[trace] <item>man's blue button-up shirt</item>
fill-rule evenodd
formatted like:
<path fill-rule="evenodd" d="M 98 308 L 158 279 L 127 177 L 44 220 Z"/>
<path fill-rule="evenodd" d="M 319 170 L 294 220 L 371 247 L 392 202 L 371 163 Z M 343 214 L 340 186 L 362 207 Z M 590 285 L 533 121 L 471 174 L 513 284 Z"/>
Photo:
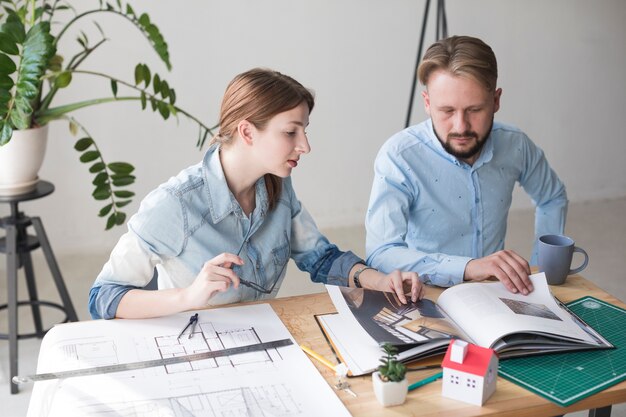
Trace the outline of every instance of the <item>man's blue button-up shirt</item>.
<path fill-rule="evenodd" d="M 541 235 L 550 233 L 563 234 L 568 203 L 565 187 L 548 164 L 542 151 L 522 132 L 516 128 L 495 122 L 492 131 L 475 163 L 470 166 L 448 153 L 434 134 L 431 119 L 404 130 L 391 137 L 380 150 L 375 161 L 375 172 L 366 220 L 367 239 L 366 244 L 367 262 L 383 271 L 398 269 L 416 271 L 424 282 L 442 286 L 450 286 L 462 282 L 466 264 L 472 259 L 484 257 L 504 248 L 508 214 L 515 184 L 519 183 L 532 199 L 535 206 L 535 241 Z M 530 263 L 536 261 L 536 243 Z"/>

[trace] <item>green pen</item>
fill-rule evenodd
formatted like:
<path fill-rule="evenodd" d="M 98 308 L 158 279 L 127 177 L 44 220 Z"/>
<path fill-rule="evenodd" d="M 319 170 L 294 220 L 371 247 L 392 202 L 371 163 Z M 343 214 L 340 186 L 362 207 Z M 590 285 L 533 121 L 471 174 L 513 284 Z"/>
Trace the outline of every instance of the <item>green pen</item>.
<path fill-rule="evenodd" d="M 422 380 L 416 382 L 408 386 L 408 391 L 411 391 L 429 383 L 436 381 L 438 379 L 442 378 L 443 374 L 443 372 L 439 372 L 439 373 L 433 375 Z"/>

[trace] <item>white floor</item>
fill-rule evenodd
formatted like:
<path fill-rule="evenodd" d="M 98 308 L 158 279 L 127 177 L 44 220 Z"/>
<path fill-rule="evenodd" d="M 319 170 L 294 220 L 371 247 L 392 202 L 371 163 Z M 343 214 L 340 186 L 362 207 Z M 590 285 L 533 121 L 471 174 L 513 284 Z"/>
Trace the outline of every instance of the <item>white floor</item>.
<path fill-rule="evenodd" d="M 570 205 L 566 233 L 575 239 L 577 244 L 585 249 L 590 257 L 590 262 L 583 275 L 620 299 L 626 301 L 626 206 L 626 198 Z M 108 256 L 108 250 L 102 253 L 56 254 L 80 320 L 89 320 L 86 308 L 88 292 L 93 280 Z M 25 416 L 32 387 L 23 387 L 17 395 L 10 395 L 9 384 L 8 343 L 0 339 L 0 415 L 10 417 Z M 533 234 L 533 213 L 529 211 L 513 211 L 510 216 L 507 246 L 528 258 Z M 364 231 L 362 226 L 338 229 L 324 230 L 329 239 L 343 249 L 350 249 L 362 257 L 364 253 Z M 291 264 L 279 296 L 284 296 L 323 291 L 323 286 L 310 282 L 307 275 L 299 271 Z M 35 338 L 19 341 L 19 374 L 24 375 L 35 373 L 40 341 Z M 58 300 L 41 252 L 33 252 L 40 299 L 53 301 Z M 31 332 L 32 320 L 29 308 L 20 308 L 20 332 Z M 0 304 L 6 303 L 6 279 L 4 259 L 0 258 Z M 48 308 L 44 319 L 50 326 L 58 321 L 61 316 Z M 626 402 L 613 407 L 612 417 L 626 417 Z M 0 312 L 0 332 L 6 333 L 7 325 L 6 309 Z M 587 414 L 579 412 L 568 415 L 579 417 Z M 25 288 L 19 287 L 20 295 L 26 294 Z"/>

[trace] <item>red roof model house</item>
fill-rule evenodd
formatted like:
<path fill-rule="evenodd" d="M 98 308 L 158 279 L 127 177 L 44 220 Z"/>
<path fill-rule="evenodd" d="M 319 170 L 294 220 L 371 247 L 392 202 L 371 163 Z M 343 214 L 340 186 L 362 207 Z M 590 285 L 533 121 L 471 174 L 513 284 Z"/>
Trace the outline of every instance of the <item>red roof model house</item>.
<path fill-rule="evenodd" d="M 495 392 L 497 379 L 498 357 L 492 349 L 484 348 L 459 340 L 452 340 L 442 363 L 443 373 L 442 396 L 481 406 Z"/>

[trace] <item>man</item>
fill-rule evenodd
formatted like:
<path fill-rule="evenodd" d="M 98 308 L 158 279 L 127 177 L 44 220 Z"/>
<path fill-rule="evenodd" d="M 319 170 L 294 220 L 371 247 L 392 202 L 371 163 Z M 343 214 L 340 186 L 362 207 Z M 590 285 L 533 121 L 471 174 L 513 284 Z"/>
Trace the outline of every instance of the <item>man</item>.
<path fill-rule="evenodd" d="M 402 131 L 391 137 L 380 150 L 375 163 L 375 173 L 366 220 L 368 264 L 385 271 L 397 269 L 417 271 L 423 282 L 441 286 L 451 286 L 464 281 L 481 281 L 495 276 L 513 293 L 528 294 L 533 288 L 528 276 L 530 272 L 528 262 L 514 251 L 503 249 L 507 220 L 514 186 L 517 181 L 531 197 L 535 205 L 535 243 L 539 236 L 550 233 L 563 234 L 567 208 L 566 188 L 548 164 L 542 151 L 520 130 L 494 121 L 494 115 L 499 109 L 502 90 L 497 87 L 497 61 L 491 48 L 479 39 L 465 36 L 455 36 L 437 42 L 428 49 L 418 70 L 419 80 L 426 88 L 422 94 L 426 111 L 430 119 Z M 533 263 L 537 249 L 533 249 Z"/>

